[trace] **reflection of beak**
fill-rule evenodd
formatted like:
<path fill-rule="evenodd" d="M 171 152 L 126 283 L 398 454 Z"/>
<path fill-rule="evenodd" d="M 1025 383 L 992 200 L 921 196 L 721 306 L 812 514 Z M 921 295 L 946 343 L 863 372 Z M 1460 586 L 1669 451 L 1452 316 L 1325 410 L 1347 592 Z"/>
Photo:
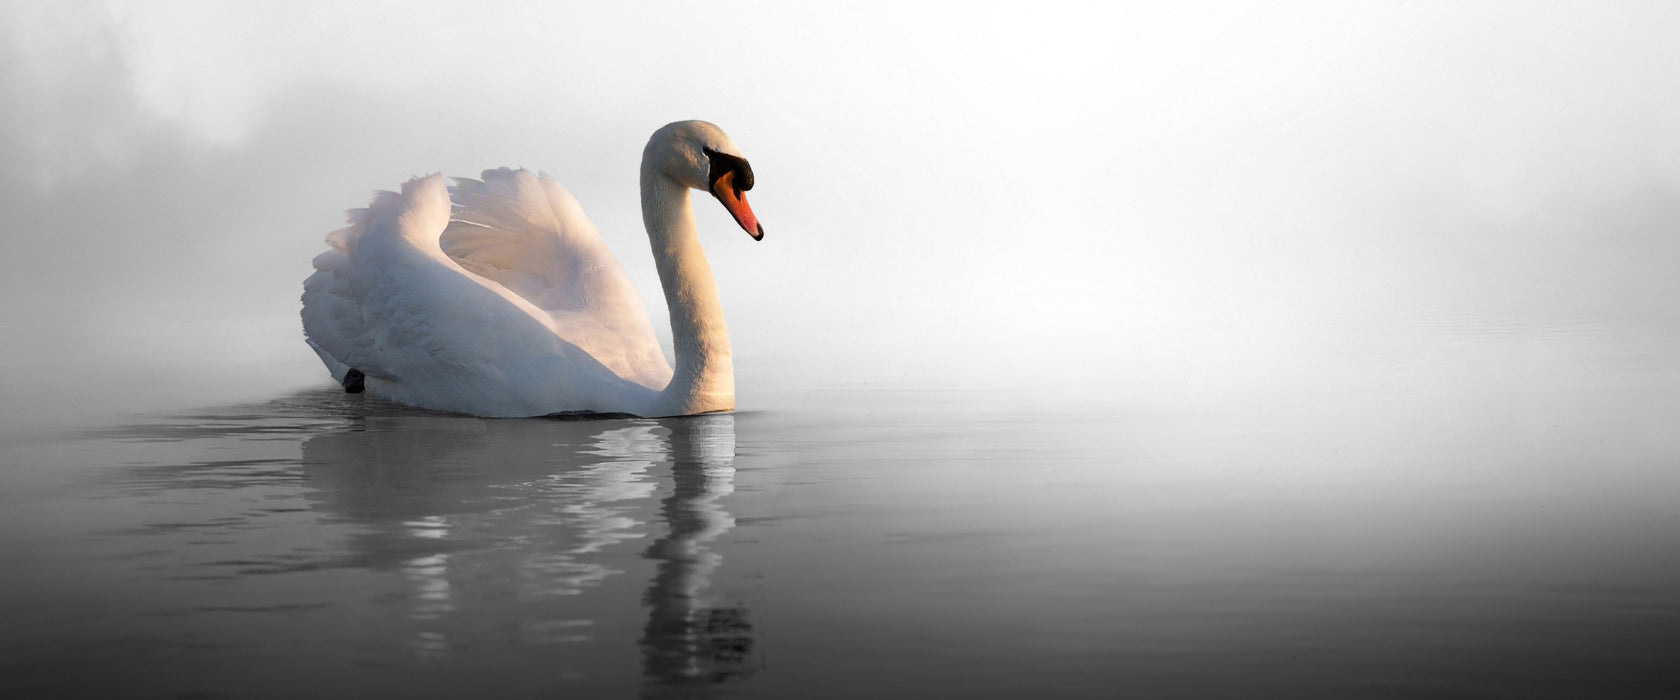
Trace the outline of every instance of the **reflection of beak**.
<path fill-rule="evenodd" d="M 729 212 L 743 229 L 756 240 L 762 240 L 764 233 L 763 228 L 746 201 L 743 191 L 735 185 L 736 173 L 729 172 L 713 181 L 710 190 Z"/>

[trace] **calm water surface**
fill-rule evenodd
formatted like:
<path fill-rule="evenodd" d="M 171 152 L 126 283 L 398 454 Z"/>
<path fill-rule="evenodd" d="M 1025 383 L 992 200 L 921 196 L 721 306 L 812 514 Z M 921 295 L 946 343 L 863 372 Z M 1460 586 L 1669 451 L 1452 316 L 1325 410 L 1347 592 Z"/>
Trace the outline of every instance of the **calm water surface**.
<path fill-rule="evenodd" d="M 774 408 L 675 420 L 487 420 L 411 411 L 322 389 L 253 404 L 145 417 L 122 424 L 7 435 L 0 486 L 0 695 L 11 697 L 1156 697 L 1676 697 L 1680 677 L 1680 374 L 1675 342 L 1565 327 L 1467 330 L 1446 325 L 1407 352 L 1363 355 L 1358 341 L 1335 351 L 1355 363 L 1231 400 L 1111 401 L 976 391 L 851 388 L 785 392 Z"/>

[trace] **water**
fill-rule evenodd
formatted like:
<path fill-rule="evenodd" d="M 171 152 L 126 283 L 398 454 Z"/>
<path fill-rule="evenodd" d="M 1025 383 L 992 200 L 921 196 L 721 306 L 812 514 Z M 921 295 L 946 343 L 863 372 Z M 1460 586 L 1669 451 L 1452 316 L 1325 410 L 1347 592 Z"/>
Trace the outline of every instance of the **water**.
<path fill-rule="evenodd" d="M 1177 397 L 1065 399 L 1066 393 L 857 386 L 788 390 L 761 409 L 681 420 L 487 420 L 406 410 L 320 388 L 253 403 L 6 436 L 0 510 L 0 692 L 4 697 L 917 697 L 1673 697 L 1680 682 L 1680 430 L 1680 354 L 1673 335 L 1577 324 L 1497 326 L 1444 319 L 1382 335 L 1350 333 L 1307 372 L 1243 393 L 1187 385 Z"/>

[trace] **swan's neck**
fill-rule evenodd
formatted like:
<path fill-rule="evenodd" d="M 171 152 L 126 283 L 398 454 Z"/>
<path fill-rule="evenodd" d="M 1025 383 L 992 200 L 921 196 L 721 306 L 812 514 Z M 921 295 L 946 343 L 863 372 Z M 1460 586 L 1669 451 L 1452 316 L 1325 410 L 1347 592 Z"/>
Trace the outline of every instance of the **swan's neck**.
<path fill-rule="evenodd" d="M 661 392 L 655 415 L 675 415 L 730 410 L 734 407 L 734 386 L 730 345 L 726 325 L 713 274 L 698 239 L 687 188 L 661 173 L 643 170 L 641 188 L 643 216 L 670 315 L 675 357 L 674 375 L 668 386 Z"/>

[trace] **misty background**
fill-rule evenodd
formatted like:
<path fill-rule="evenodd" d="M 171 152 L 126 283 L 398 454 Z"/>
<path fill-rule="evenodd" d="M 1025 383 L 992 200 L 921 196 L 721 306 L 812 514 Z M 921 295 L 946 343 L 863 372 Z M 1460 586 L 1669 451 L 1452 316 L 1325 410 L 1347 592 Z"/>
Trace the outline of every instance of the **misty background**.
<path fill-rule="evenodd" d="M 1675 336 L 1680 259 L 1680 90 L 1680 6 L 1667 3 L 1457 3 L 703 4 L 123 3 L 23 1 L 0 4 L 0 397 L 0 421 L 260 398 L 331 381 L 302 341 L 298 295 L 324 237 L 375 191 L 433 171 L 462 177 L 505 164 L 549 172 L 578 198 L 635 281 L 668 347 L 668 327 L 637 207 L 636 170 L 648 133 L 671 120 L 699 118 L 721 125 L 751 159 L 759 183 L 750 197 L 768 236 L 756 244 L 704 197 L 695 205 L 732 331 L 740 408 L 753 409 L 804 387 L 860 384 L 1018 391 L 1054 401 L 1189 402 L 1284 393 L 1306 381 L 1357 388 L 1377 369 L 1397 386 L 1522 365 L 1528 352 L 1626 356 L 1641 335 Z M 1471 351 L 1454 344 L 1464 327 L 1494 329 Z M 1529 333 L 1579 335 L 1575 343 L 1526 344 Z"/>

